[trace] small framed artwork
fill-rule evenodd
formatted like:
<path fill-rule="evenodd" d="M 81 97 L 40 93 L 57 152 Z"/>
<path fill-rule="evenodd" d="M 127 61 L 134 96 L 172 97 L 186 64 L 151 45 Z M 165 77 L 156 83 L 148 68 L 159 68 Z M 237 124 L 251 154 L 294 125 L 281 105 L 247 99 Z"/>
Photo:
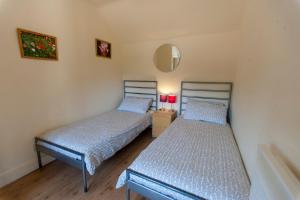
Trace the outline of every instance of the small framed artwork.
<path fill-rule="evenodd" d="M 111 43 L 102 40 L 96 39 L 96 55 L 102 57 L 107 58 L 111 58 Z"/>
<path fill-rule="evenodd" d="M 21 57 L 26 58 L 38 59 L 53 60 L 58 60 L 57 40 L 56 37 L 40 33 L 27 30 L 18 28 L 17 30 Z"/>

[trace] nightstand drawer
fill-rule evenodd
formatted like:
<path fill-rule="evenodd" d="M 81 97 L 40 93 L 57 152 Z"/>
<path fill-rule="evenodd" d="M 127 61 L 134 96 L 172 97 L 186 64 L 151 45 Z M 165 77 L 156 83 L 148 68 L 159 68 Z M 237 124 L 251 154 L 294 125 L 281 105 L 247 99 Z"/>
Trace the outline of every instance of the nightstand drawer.
<path fill-rule="evenodd" d="M 154 125 L 157 126 L 165 126 L 165 127 L 169 126 L 169 125 L 171 122 L 171 118 L 169 117 L 153 117 L 153 121 L 152 119 Z"/>

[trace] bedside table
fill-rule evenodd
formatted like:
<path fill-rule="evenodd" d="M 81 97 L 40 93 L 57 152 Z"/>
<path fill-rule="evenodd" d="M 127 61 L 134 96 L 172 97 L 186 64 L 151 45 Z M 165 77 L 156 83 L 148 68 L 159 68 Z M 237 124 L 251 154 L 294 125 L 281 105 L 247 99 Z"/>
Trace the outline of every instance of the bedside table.
<path fill-rule="evenodd" d="M 152 116 L 152 137 L 158 137 L 172 122 L 176 119 L 177 115 L 177 111 L 165 110 L 163 111 L 159 110 L 155 112 L 154 112 Z"/>

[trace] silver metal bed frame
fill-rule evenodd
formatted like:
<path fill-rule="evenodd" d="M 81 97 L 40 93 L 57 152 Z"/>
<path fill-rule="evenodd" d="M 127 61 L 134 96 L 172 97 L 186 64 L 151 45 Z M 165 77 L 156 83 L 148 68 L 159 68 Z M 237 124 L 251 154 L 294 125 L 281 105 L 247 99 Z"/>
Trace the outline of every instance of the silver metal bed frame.
<path fill-rule="evenodd" d="M 37 154 L 39 169 L 42 169 L 43 165 L 42 166 L 42 161 L 41 152 L 49 155 L 70 165 L 82 170 L 83 182 L 83 186 L 84 192 L 88 192 L 87 178 L 87 174 L 86 165 L 84 159 L 85 159 L 85 155 L 79 152 L 43 139 L 35 136 L 35 146 Z M 158 94 L 157 89 L 157 81 L 132 80 L 124 80 L 124 98 L 127 96 L 131 96 L 148 98 L 152 98 L 153 100 L 151 107 L 152 110 L 156 110 L 158 105 L 157 100 L 158 99 L 157 94 Z M 44 143 L 51 146 L 58 148 L 67 152 L 72 153 L 80 157 L 80 159 L 75 159 L 45 146 L 41 145 L 40 142 Z"/>
<path fill-rule="evenodd" d="M 230 82 L 201 82 L 185 81 L 181 81 L 180 106 L 180 115 L 185 111 L 185 106 L 188 99 L 202 99 L 206 101 L 222 102 L 228 105 L 228 123 L 230 123 L 230 108 L 232 89 L 233 84 Z M 131 191 L 136 192 L 145 197 L 154 200 L 173 200 L 173 198 L 153 189 L 139 183 L 131 179 L 132 175 L 148 181 L 158 185 L 172 191 L 195 200 L 205 200 L 205 198 L 200 197 L 194 194 L 192 194 L 179 188 L 173 186 L 135 171 L 131 169 L 126 169 L 126 194 L 125 199 L 130 200 L 130 195 Z"/>

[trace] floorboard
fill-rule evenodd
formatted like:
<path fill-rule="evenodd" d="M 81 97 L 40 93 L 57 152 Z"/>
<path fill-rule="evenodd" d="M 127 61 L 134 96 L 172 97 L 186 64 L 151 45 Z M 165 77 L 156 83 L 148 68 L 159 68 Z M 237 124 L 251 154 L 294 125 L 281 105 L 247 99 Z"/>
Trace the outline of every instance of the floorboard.
<path fill-rule="evenodd" d="M 81 171 L 65 164 L 59 161 L 55 161 L 47 165 L 41 170 L 37 170 L 6 186 L 0 189 L 0 200 L 70 200 L 116 200 L 125 199 L 125 192 L 124 188 L 117 190 L 114 188 L 118 177 L 121 173 L 138 155 L 153 140 L 151 136 L 151 129 L 147 129 L 136 139 L 130 144 L 100 166 L 94 176 L 88 176 L 89 193 L 83 193 Z M 136 194 L 132 194 L 132 200 L 143 200 L 145 199 Z"/>

